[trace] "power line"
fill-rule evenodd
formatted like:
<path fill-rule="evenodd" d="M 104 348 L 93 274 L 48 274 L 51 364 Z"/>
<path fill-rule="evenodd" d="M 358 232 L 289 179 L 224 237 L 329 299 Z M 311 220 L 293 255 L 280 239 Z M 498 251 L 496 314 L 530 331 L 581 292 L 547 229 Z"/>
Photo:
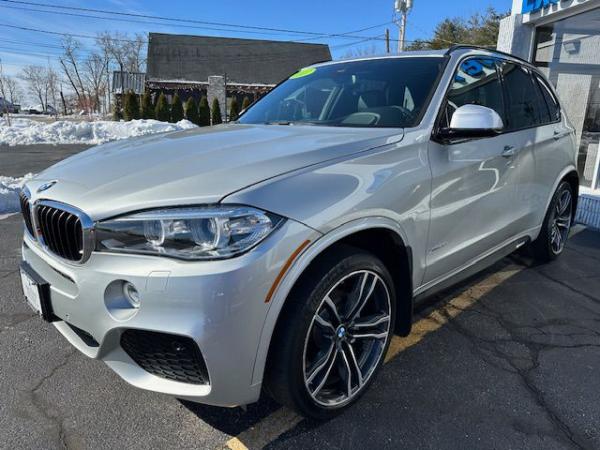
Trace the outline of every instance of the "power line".
<path fill-rule="evenodd" d="M 294 34 L 310 36 L 335 38 L 333 37 L 361 39 L 366 36 L 357 36 L 353 33 L 358 33 L 380 27 L 389 24 L 390 22 L 367 27 L 347 33 L 324 33 L 301 30 L 294 30 L 279 28 L 244 25 L 218 22 L 203 21 L 192 19 L 165 17 L 135 13 L 128 13 L 120 11 L 111 11 L 98 9 L 68 6 L 34 2 L 14 0 L 0 0 L 1 2 L 8 3 L 72 11 L 77 11 L 89 13 L 95 13 L 150 19 L 165 22 L 187 23 L 232 28 L 276 32 L 288 34 Z M 103 18 L 94 15 L 93 18 Z M 234 30 L 222 30 L 225 31 L 236 31 Z M 42 12 L 51 12 L 49 11 L 39 11 Z M 109 17 L 102 19 L 111 19 Z"/>
<path fill-rule="evenodd" d="M 277 32 L 271 32 L 251 30 L 234 30 L 226 28 L 222 28 L 206 26 L 177 24 L 163 23 L 154 21 L 138 20 L 125 18 L 113 17 L 105 17 L 96 15 L 73 13 L 62 11 L 49 11 L 40 9 L 0 4 L 0 7 L 24 11 L 44 13 L 65 16 L 86 18 L 115 21 L 150 25 L 169 26 L 179 28 L 208 30 L 213 31 L 224 31 L 229 32 L 234 31 L 238 33 L 243 33 L 261 35 L 280 35 L 283 33 Z M 285 33 L 286 36 L 292 33 Z"/>

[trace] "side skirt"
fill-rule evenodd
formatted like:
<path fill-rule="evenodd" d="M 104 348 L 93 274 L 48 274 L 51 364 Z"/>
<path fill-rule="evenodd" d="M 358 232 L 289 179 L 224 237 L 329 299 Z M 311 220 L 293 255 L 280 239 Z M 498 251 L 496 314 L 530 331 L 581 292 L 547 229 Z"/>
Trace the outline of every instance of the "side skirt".
<path fill-rule="evenodd" d="M 416 304 L 435 294 L 456 284 L 478 273 L 492 265 L 503 258 L 513 253 L 521 247 L 530 242 L 530 236 L 524 236 L 503 245 L 499 248 L 495 249 L 472 262 L 462 267 L 451 272 L 441 279 L 433 281 L 418 288 L 413 295 L 414 303 Z"/>

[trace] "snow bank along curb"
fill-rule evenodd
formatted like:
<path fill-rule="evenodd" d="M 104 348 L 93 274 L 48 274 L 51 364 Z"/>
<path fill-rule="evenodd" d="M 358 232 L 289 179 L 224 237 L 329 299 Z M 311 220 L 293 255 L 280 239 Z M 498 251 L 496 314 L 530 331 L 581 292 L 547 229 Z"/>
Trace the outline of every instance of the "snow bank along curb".
<path fill-rule="evenodd" d="M 33 177 L 33 174 L 30 173 L 20 178 L 16 178 L 4 176 L 0 176 L 0 215 L 17 212 L 20 208 L 18 194 L 24 182 Z"/>
<path fill-rule="evenodd" d="M 156 133 L 189 129 L 197 126 L 187 120 L 183 120 L 176 123 L 170 123 L 153 120 L 135 120 L 127 122 L 101 121 L 86 122 L 60 121 L 49 123 L 45 123 L 23 118 L 14 118 L 9 128 L 4 120 L 0 120 L 0 145 L 58 144 L 100 144 L 105 142 Z"/>

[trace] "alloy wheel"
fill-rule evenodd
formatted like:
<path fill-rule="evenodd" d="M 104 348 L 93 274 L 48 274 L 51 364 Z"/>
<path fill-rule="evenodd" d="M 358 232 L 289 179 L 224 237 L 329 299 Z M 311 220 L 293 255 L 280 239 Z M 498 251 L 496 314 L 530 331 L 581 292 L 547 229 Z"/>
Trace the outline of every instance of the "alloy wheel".
<path fill-rule="evenodd" d="M 370 380 L 381 359 L 390 335 L 391 313 L 390 293 L 385 283 L 376 272 L 369 270 L 360 270 L 352 273 L 339 280 L 328 292 L 322 300 L 313 317 L 305 339 L 303 358 L 303 371 L 305 385 L 311 398 L 320 405 L 330 407 L 337 407 L 347 404 L 361 392 Z"/>
<path fill-rule="evenodd" d="M 572 195 L 569 190 L 565 189 L 560 194 L 553 210 L 553 214 L 550 222 L 551 226 L 550 231 L 550 242 L 551 248 L 554 254 L 560 254 L 563 250 L 569 234 L 572 220 Z"/>

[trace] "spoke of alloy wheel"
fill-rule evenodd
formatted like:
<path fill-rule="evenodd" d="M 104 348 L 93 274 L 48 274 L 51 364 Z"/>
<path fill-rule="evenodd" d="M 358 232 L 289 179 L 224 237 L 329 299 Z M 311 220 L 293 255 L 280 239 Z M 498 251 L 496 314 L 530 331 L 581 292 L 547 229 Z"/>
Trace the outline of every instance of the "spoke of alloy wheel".
<path fill-rule="evenodd" d="M 559 204 L 560 205 L 559 214 L 560 215 L 564 214 L 568 208 L 571 202 L 571 195 L 567 190 L 561 197 Z"/>
<path fill-rule="evenodd" d="M 386 314 L 380 314 L 378 315 L 365 317 L 355 321 L 353 323 L 351 326 L 351 329 L 356 329 L 373 328 L 390 321 L 390 316 Z"/>
<path fill-rule="evenodd" d="M 338 351 L 336 348 L 330 356 L 330 359 L 326 361 L 326 364 L 318 370 L 321 371 L 325 366 L 326 370 L 325 373 L 321 381 L 317 387 L 313 391 L 311 396 L 316 397 L 321 390 L 325 385 L 328 379 L 332 369 L 334 366 L 338 355 Z M 311 374 L 312 379 L 314 379 L 314 374 L 315 373 Z M 311 383 L 307 381 L 307 384 Z M 335 348 L 335 345 L 332 347 Z"/>
<path fill-rule="evenodd" d="M 363 277 L 361 281 L 360 289 L 355 303 L 350 311 L 349 318 L 352 320 L 359 316 L 362 310 L 370 298 L 375 288 L 378 281 L 378 277 L 370 272 L 365 272 Z M 368 280 L 371 275 L 373 279 L 370 283 Z"/>
<path fill-rule="evenodd" d="M 350 336 L 355 339 L 366 339 L 364 338 L 372 339 L 376 339 L 380 340 L 382 339 L 386 339 L 388 335 L 388 332 L 381 332 L 379 333 L 354 333 Z"/>
<path fill-rule="evenodd" d="M 314 379 L 327 365 L 334 351 L 335 347 L 335 343 L 331 340 L 331 344 L 324 356 L 315 363 L 314 362 L 314 367 L 307 378 L 307 384 L 310 384 Z"/>
<path fill-rule="evenodd" d="M 555 234 L 555 251 L 559 252 L 562 246 L 562 236 L 560 231 L 559 231 L 557 226 L 555 224 L 554 236 Z"/>
<path fill-rule="evenodd" d="M 561 228 L 568 228 L 570 227 L 570 223 L 571 221 L 570 216 L 563 216 L 556 219 L 556 225 Z"/>
<path fill-rule="evenodd" d="M 339 315 L 337 307 L 333 301 L 329 296 L 326 296 L 324 300 L 326 305 L 328 306 L 338 322 L 339 323 L 341 322 L 340 315 Z"/>
<path fill-rule="evenodd" d="M 315 323 L 322 327 L 330 330 L 334 332 L 335 332 L 336 329 L 334 325 L 323 318 L 318 314 L 317 313 L 314 317 Z"/>
<path fill-rule="evenodd" d="M 364 383 L 362 371 L 359 365 L 353 348 L 351 344 L 347 342 L 347 346 L 350 354 L 350 358 L 349 359 L 353 366 L 355 371 L 356 371 L 358 379 L 358 388 L 362 387 Z"/>
<path fill-rule="evenodd" d="M 347 393 L 348 397 L 351 397 L 352 393 L 352 385 L 351 387 L 352 378 L 350 364 L 346 355 L 345 351 L 342 349 L 341 353 L 347 373 Z"/>

